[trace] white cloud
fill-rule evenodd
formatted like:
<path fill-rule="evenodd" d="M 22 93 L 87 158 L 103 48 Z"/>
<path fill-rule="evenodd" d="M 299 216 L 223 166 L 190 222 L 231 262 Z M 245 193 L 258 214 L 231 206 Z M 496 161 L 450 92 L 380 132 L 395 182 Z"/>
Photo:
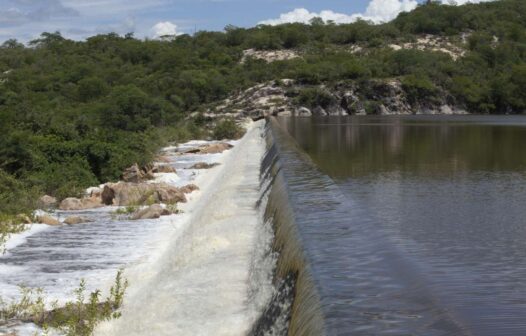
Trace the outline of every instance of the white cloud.
<path fill-rule="evenodd" d="M 418 4 L 416 0 L 372 0 L 369 4 L 366 11 L 365 16 L 375 22 L 384 22 L 392 20 L 397 17 L 399 13 L 403 12 L 410 11 L 416 8 Z"/>
<path fill-rule="evenodd" d="M 153 36 L 155 38 L 159 38 L 163 36 L 172 35 L 177 35 L 177 25 L 167 21 L 163 22 L 160 22 L 153 26 L 151 30 L 152 30 Z"/>
<path fill-rule="evenodd" d="M 356 15 L 348 15 L 334 12 L 329 10 L 323 11 L 319 13 L 311 12 L 304 8 L 297 8 L 290 12 L 285 13 L 280 15 L 280 17 L 276 19 L 271 19 L 259 22 L 259 24 L 268 25 L 277 25 L 287 23 L 291 23 L 295 22 L 302 23 L 309 23 L 310 20 L 314 18 L 319 17 L 325 21 L 332 20 L 336 23 L 340 24 L 345 23 L 350 23 L 355 21 L 360 16 Z"/>
<path fill-rule="evenodd" d="M 359 19 L 367 20 L 376 23 L 387 22 L 392 20 L 397 17 L 399 13 L 410 11 L 416 8 L 419 3 L 415 0 L 371 0 L 365 12 L 365 13 L 346 14 L 334 12 L 330 10 L 325 10 L 318 13 L 309 11 L 304 8 L 298 8 L 286 13 L 280 15 L 279 18 L 266 20 L 259 22 L 259 24 L 270 25 L 276 25 L 295 22 L 302 23 L 309 23 L 310 20 L 317 17 L 321 18 L 326 22 L 331 20 L 338 24 L 352 23 Z M 449 4 L 460 5 L 468 3 L 476 3 L 493 1 L 495 0 L 453 0 L 441 0 L 443 4 Z"/>

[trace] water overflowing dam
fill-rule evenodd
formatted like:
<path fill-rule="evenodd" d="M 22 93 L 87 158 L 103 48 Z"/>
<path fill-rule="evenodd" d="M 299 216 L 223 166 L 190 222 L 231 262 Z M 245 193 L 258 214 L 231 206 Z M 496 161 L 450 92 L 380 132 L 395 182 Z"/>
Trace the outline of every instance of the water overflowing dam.
<path fill-rule="evenodd" d="M 153 227 L 120 221 L 112 222 L 99 211 L 100 225 L 63 232 L 64 237 L 88 237 L 81 246 L 73 246 L 82 258 L 73 256 L 43 263 L 34 257 L 33 244 L 45 245 L 54 232 L 38 234 L 10 252 L 4 259 L 63 272 L 76 260 L 84 261 L 83 274 L 90 274 L 88 266 L 93 267 L 92 279 L 104 273 L 102 265 L 108 259 L 89 258 L 90 247 L 103 245 L 108 256 L 116 256 L 116 265 L 126 264 L 125 275 L 131 283 L 120 319 L 100 324 L 95 335 L 291 335 L 518 335 L 525 326 L 522 318 L 526 309 L 522 280 L 525 276 L 522 201 L 526 201 L 522 182 L 526 183 L 526 160 L 516 145 L 526 138 L 526 118 L 510 122 L 498 119 L 432 119 L 392 118 L 304 119 L 284 118 L 255 123 L 232 150 L 213 160 L 223 163 L 205 175 L 194 179 L 202 191 L 183 207 L 184 213 L 172 222 L 162 223 L 139 259 L 132 252 L 137 244 L 134 234 L 124 234 L 123 228 L 145 235 Z M 112 231 L 128 249 L 113 249 L 110 243 Z M 181 169 L 181 177 L 186 180 L 193 172 Z M 95 234 L 102 229 L 106 230 L 103 239 Z M 486 144 L 483 150 L 477 148 L 481 140 Z"/>

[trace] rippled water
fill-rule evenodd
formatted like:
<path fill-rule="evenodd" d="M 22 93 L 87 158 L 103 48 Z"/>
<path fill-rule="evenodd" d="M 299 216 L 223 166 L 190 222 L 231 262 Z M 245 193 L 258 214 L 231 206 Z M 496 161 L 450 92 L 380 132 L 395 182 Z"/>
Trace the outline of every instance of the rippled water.
<path fill-rule="evenodd" d="M 522 117 L 352 117 L 316 119 L 284 118 L 280 121 L 316 165 L 309 165 L 291 150 L 282 157 L 286 162 L 285 173 L 305 246 L 319 289 L 330 335 L 526 335 L 526 160 L 526 118 Z"/>

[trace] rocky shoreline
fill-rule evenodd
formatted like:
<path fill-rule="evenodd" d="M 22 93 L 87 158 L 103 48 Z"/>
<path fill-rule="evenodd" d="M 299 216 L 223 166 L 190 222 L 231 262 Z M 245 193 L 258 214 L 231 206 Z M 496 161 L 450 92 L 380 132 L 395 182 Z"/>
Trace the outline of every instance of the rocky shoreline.
<path fill-rule="evenodd" d="M 439 92 L 434 99 L 411 99 L 401 80 L 393 78 L 389 80 L 370 80 L 365 83 L 339 83 L 331 86 L 325 85 L 304 85 L 290 79 L 284 79 L 257 85 L 236 94 L 203 112 L 193 113 L 194 118 L 199 115 L 212 120 L 224 118 L 242 119 L 247 117 L 253 120 L 258 120 L 270 116 L 301 117 L 324 116 L 373 115 L 402 115 L 425 114 L 469 114 L 467 108 L 459 104 L 446 92 Z"/>
<path fill-rule="evenodd" d="M 177 213 L 177 203 L 187 203 L 186 195 L 200 189 L 194 183 L 178 187 L 166 182 L 159 182 L 156 178 L 160 176 L 177 175 L 177 170 L 170 163 L 170 159 L 160 154 L 153 163 L 144 167 L 135 164 L 125 170 L 120 181 L 106 183 L 99 186 L 87 188 L 84 197 L 69 197 L 59 201 L 53 197 L 46 194 L 39 199 L 39 204 L 42 210 L 36 211 L 34 218 L 24 217 L 25 224 L 37 223 L 55 226 L 64 224 L 71 225 L 91 222 L 88 218 L 77 216 L 68 216 L 62 221 L 52 215 L 54 210 L 66 211 L 80 211 L 101 208 L 106 206 L 129 207 L 127 211 L 131 220 L 150 219 L 155 219 Z M 180 156 L 191 155 L 219 154 L 234 147 L 227 142 L 212 142 L 191 148 L 185 148 L 176 154 Z M 218 163 L 199 162 L 192 165 L 189 169 L 201 170 L 214 168 Z"/>

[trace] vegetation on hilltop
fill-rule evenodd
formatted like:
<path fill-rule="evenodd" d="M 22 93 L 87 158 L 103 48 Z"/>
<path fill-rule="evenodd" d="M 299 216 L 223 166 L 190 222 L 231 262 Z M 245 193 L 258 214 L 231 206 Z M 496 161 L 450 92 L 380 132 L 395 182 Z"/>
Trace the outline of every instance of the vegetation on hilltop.
<path fill-rule="evenodd" d="M 26 47 L 14 40 L 5 41 L 0 48 L 0 186 L 0 212 L 14 214 L 30 208 L 35 194 L 46 193 L 62 198 L 79 192 L 85 187 L 118 178 L 124 168 L 136 162 L 143 164 L 150 160 L 159 146 L 169 140 L 198 136 L 202 129 L 202 118 L 188 118 L 190 112 L 257 83 L 284 78 L 291 78 L 304 85 L 351 83 L 367 88 L 371 80 L 400 79 L 410 99 L 415 101 L 431 99 L 439 93 L 477 113 L 521 113 L 526 110 L 526 3 L 522 0 L 503 0 L 475 5 L 446 6 L 433 3 L 420 6 L 411 13 L 404 13 L 392 22 L 376 25 L 363 21 L 341 26 L 315 19 L 310 25 L 288 24 L 274 27 L 262 26 L 246 29 L 229 26 L 222 32 L 201 32 L 158 40 L 138 40 L 131 35 L 121 36 L 114 34 L 98 35 L 81 42 L 66 39 L 58 33 L 44 33 Z M 446 53 L 429 50 L 407 49 L 395 50 L 388 45 L 414 42 L 423 34 L 434 34 L 466 49 L 465 55 L 456 61 Z M 243 51 L 250 48 L 262 50 L 297 49 L 302 58 L 269 63 L 251 58 L 242 63 Z M 309 104 L 325 100 L 325 96 L 313 91 L 304 93 L 297 99 Z M 221 124 L 215 135 L 221 136 L 230 134 L 228 121 Z M 351 53 L 349 47 L 358 45 L 364 50 L 359 53 Z"/>

